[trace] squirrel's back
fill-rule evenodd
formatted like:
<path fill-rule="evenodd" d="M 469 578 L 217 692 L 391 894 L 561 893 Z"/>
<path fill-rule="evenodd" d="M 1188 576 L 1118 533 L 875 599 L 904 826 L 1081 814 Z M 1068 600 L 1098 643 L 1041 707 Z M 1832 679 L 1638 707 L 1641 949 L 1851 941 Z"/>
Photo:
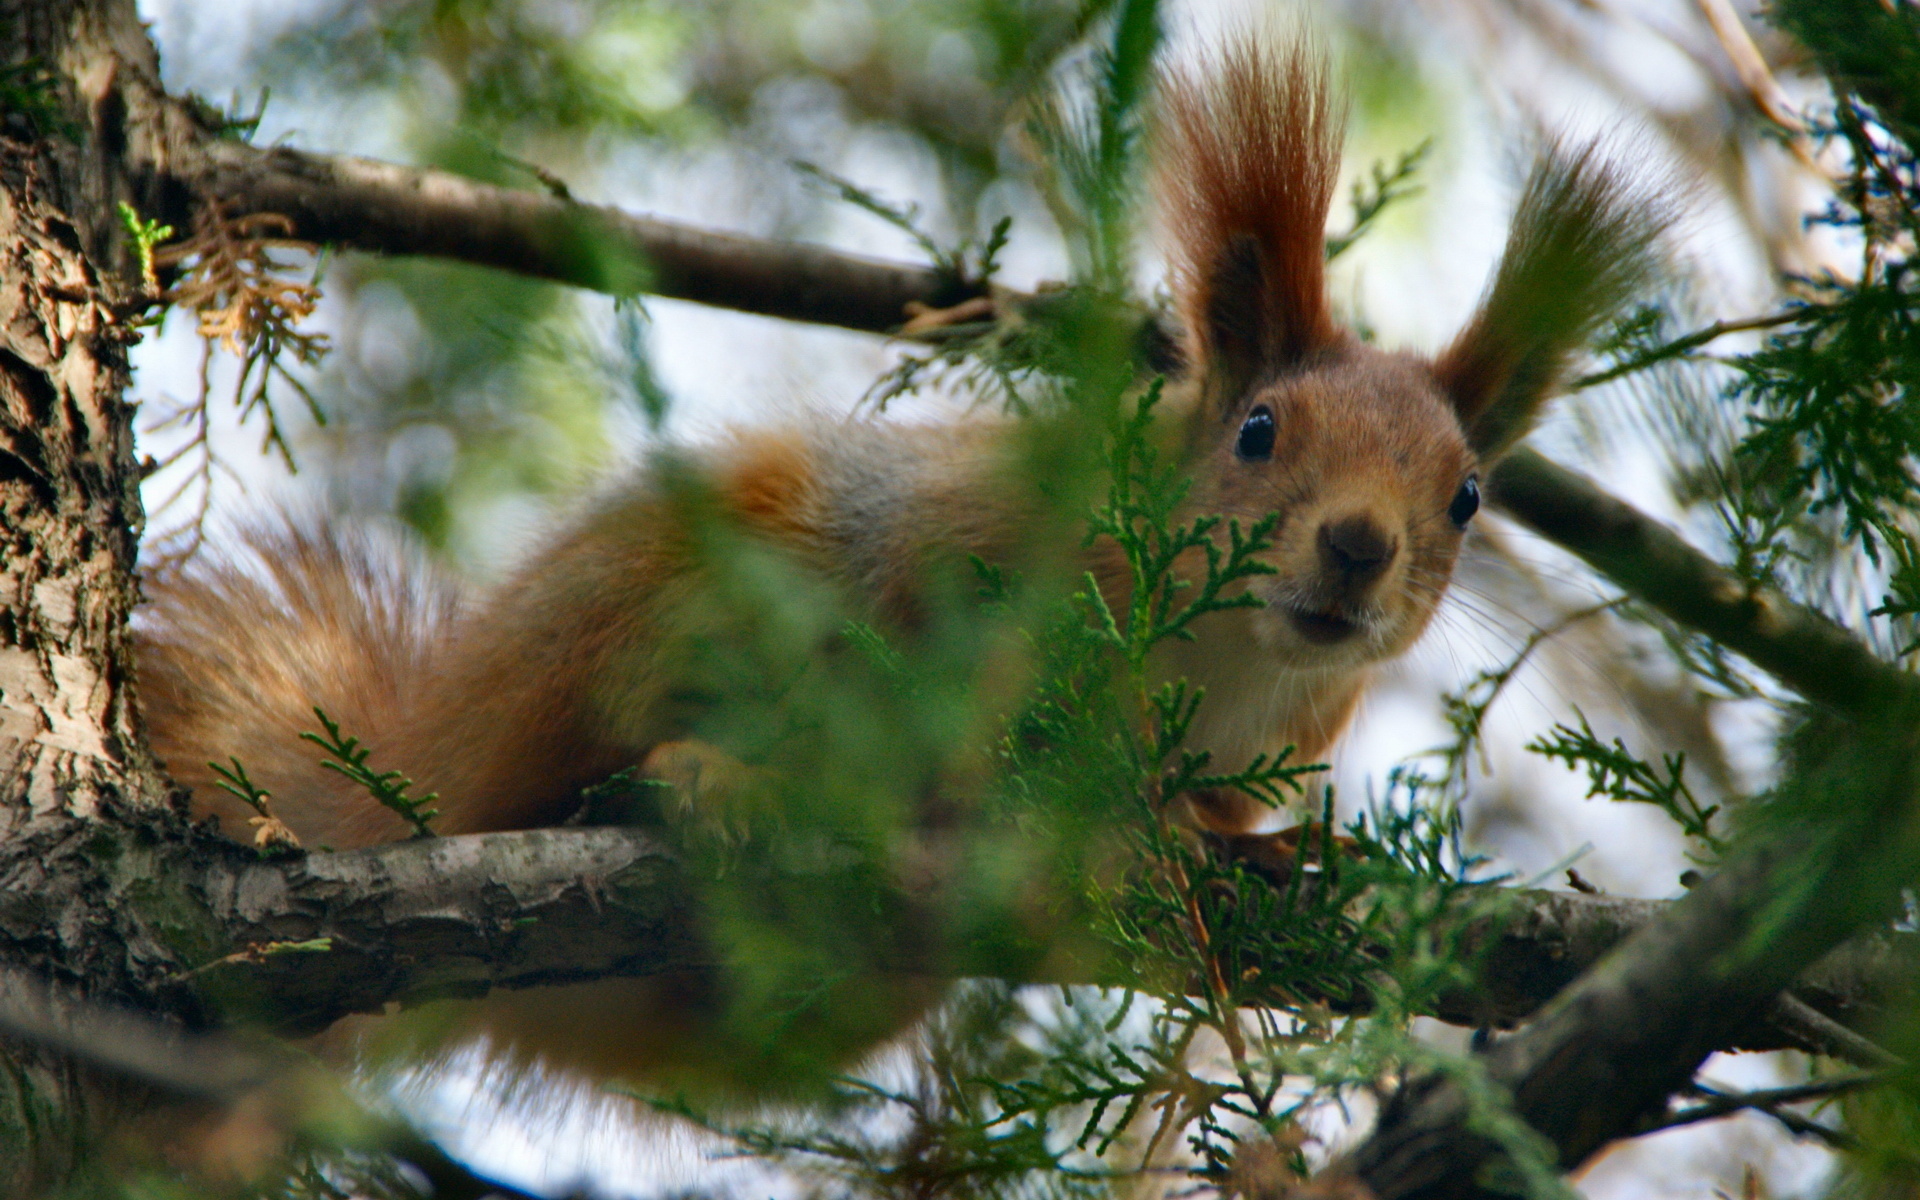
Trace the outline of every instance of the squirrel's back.
<path fill-rule="evenodd" d="M 279 815 L 308 846 L 358 846 L 404 836 L 407 826 L 344 776 L 319 766 L 321 751 L 298 735 L 319 729 L 316 708 L 374 750 L 373 769 L 404 771 L 419 793 L 440 792 L 438 831 L 456 833 L 540 827 L 566 820 L 584 788 L 643 761 L 654 746 L 685 736 L 695 714 L 681 694 L 693 642 L 720 632 L 701 522 L 757 539 L 833 589 L 860 615 L 899 625 L 914 619 L 922 570 L 932 555 L 996 554 L 1023 526 L 1001 465 L 1003 421 L 923 425 L 851 419 L 737 433 L 706 447 L 659 455 L 621 486 L 598 497 L 490 592 L 464 589 L 395 539 L 308 517 L 247 528 L 217 561 L 203 558 L 146 584 L 148 601 L 135 635 L 149 730 L 155 750 L 204 813 L 217 813 L 236 835 L 252 812 L 223 790 L 209 764 L 239 760 L 253 781 L 273 794 Z"/>

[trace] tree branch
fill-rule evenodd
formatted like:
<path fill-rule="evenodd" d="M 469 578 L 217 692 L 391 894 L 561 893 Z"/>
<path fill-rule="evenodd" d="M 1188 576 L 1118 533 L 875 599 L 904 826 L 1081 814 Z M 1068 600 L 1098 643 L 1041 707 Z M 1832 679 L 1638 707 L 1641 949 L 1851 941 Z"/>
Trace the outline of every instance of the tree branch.
<path fill-rule="evenodd" d="M 224 862 L 207 869 L 203 885 L 210 918 L 221 931 L 219 950 L 191 981 L 230 1015 L 257 1020 L 286 1035 L 317 1031 L 348 1014 L 378 1011 L 390 1003 L 482 994 L 492 989 L 695 969 L 713 964 L 700 933 L 689 889 L 674 860 L 652 836 L 629 828 L 596 828 L 422 839 L 347 852 L 309 854 L 278 861 Z"/>
<path fill-rule="evenodd" d="M 298 239 L 387 254 L 447 258 L 620 295 L 643 292 L 782 318 L 876 332 L 891 332 L 906 321 L 910 302 L 941 308 L 984 293 L 982 288 L 929 268 L 879 261 L 816 247 L 694 228 L 537 192 L 496 186 L 443 171 L 408 167 L 356 157 L 314 155 L 283 147 L 264 149 L 228 139 L 212 139 L 170 161 L 167 179 L 193 197 L 217 203 L 228 216 L 269 212 L 288 217 Z M 184 228 L 192 213 L 178 210 L 163 217 Z"/>
<path fill-rule="evenodd" d="M 1523 447 L 1507 455 L 1491 473 L 1489 498 L 1537 532 L 1570 551 L 1629 593 L 1683 626 L 1699 632 L 1741 654 L 1808 699 L 1851 717 L 1872 718 L 1920 695 L 1920 680 L 1878 658 L 1863 642 L 1821 614 L 1770 589 L 1750 587 L 1662 524 L 1603 490 L 1590 479 Z"/>
<path fill-rule="evenodd" d="M 1650 1124 L 1642 1133 L 1653 1133 L 1730 1115 L 1748 1109 L 1759 1111 L 1779 1121 L 1796 1135 L 1817 1137 L 1831 1145 L 1844 1146 L 1852 1140 L 1829 1128 L 1784 1110 L 1784 1106 L 1826 1100 L 1870 1087 L 1885 1081 L 1884 1075 L 1868 1072 L 1819 1079 L 1803 1084 L 1747 1092 L 1731 1093 L 1697 1085 L 1690 1091 L 1700 1099 L 1699 1103 Z"/>
<path fill-rule="evenodd" d="M 573 980 L 699 970 L 715 966 L 687 882 L 670 854 L 645 830 L 609 827 L 421 839 L 354 851 L 258 860 L 248 851 L 189 858 L 199 873 L 187 893 L 204 896 L 210 925 L 198 967 L 159 982 L 162 988 L 188 987 L 226 1013 L 293 1036 L 317 1030 L 348 1014 L 380 1011 L 389 1005 Z M 1466 1026 L 1511 1027 L 1529 1016 L 1613 948 L 1671 908 L 1671 903 L 1540 890 L 1513 890 L 1507 913 L 1475 922 L 1465 937 L 1484 951 L 1482 983 L 1444 995 L 1433 1015 Z M 1802 976 L 1795 993 L 1816 1011 L 1846 1023 L 1866 1023 L 1920 960 L 1920 938 L 1886 935 L 1842 948 Z M 1720 1048 L 1807 1047 L 1806 1032 L 1757 1023 L 1732 1032 Z M 909 915 L 925 898 L 901 894 L 898 908 Z M 931 968 L 930 960 L 898 964 L 905 973 Z M 987 973 L 987 965 L 960 960 L 959 971 Z M 1086 982 L 1054 976 L 1030 982 Z"/>
<path fill-rule="evenodd" d="M 1473 922 L 1462 933 L 1462 959 L 1477 964 L 1478 978 L 1473 986 L 1441 993 L 1429 1015 L 1458 1026 L 1506 1030 L 1521 1024 L 1609 953 L 1674 907 L 1675 902 L 1542 889 L 1507 889 L 1505 911 Z M 1920 965 L 1920 935 L 1876 934 L 1854 940 L 1822 958 L 1799 977 L 1760 1020 L 1729 1034 L 1720 1050 L 1798 1049 L 1872 1067 L 1888 1067 L 1890 1055 L 1855 1030 L 1874 1025 Z M 1222 839 L 1222 849 L 1282 888 L 1286 878 L 1274 873 L 1278 861 L 1264 849 L 1269 838 L 1256 835 Z M 1351 998 L 1322 997 L 1340 1011 L 1356 1011 Z"/>

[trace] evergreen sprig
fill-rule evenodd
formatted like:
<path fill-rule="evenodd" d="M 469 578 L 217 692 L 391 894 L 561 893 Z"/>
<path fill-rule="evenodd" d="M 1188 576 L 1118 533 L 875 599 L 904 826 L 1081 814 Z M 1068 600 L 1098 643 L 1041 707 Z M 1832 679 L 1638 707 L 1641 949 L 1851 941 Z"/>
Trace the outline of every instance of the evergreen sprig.
<path fill-rule="evenodd" d="M 411 828 L 416 838 L 437 836 L 430 823 L 440 814 L 431 806 L 439 799 L 437 791 L 418 798 L 407 795 L 413 781 L 397 769 L 376 773 L 367 764 L 372 751 L 355 737 L 344 735 L 340 725 L 316 705 L 313 710 L 324 732 L 301 731 L 299 737 L 321 748 L 328 757 L 319 765 L 337 772 L 363 788 L 378 803 L 402 818 Z"/>
<path fill-rule="evenodd" d="M 1698 841 L 1712 857 L 1719 857 L 1728 845 L 1712 823 L 1721 806 L 1700 803 L 1685 780 L 1685 753 L 1677 752 L 1664 755 L 1658 768 L 1630 753 L 1620 738 L 1606 744 L 1594 734 L 1585 715 L 1575 710 L 1579 728 L 1557 723 L 1551 733 L 1529 743 L 1527 749 L 1575 768 L 1584 767 L 1588 776 L 1589 796 L 1604 796 L 1617 802 L 1642 803 L 1658 808 L 1674 820 L 1687 836 Z"/>
<path fill-rule="evenodd" d="M 1155 55 L 1163 35 L 1159 0 L 1121 0 L 1113 5 L 1112 33 L 1077 70 L 1063 71 L 1059 86 L 1037 99 L 1025 132 L 1039 152 L 1042 193 L 1066 239 L 1078 280 L 1111 296 L 1130 292 L 1135 212 L 1143 173 L 1141 164 Z"/>
<path fill-rule="evenodd" d="M 1357 244 L 1385 212 L 1397 203 L 1420 194 L 1424 189 L 1415 179 L 1433 147 L 1434 139 L 1427 138 L 1400 155 L 1390 169 L 1383 161 L 1375 161 L 1371 166 L 1368 178 L 1354 181 L 1350 201 L 1352 216 L 1348 229 L 1344 233 L 1328 236 L 1324 253 L 1328 261 L 1334 260 Z"/>
<path fill-rule="evenodd" d="M 142 278 L 150 292 L 158 294 L 160 287 L 156 273 L 155 248 L 175 235 L 174 227 L 156 221 L 144 219 L 128 202 L 120 201 L 116 209 L 123 228 L 133 245 Z"/>
<path fill-rule="evenodd" d="M 815 164 L 797 160 L 791 164 L 795 170 L 831 190 L 838 199 L 873 216 L 905 234 L 926 256 L 931 266 L 958 285 L 984 288 L 998 271 L 998 259 L 1007 242 L 1011 227 L 1011 217 L 996 221 L 984 239 L 965 237 L 946 245 L 926 230 L 921 207 L 916 203 L 893 203 L 875 192 Z"/>
<path fill-rule="evenodd" d="M 270 791 L 253 782 L 239 758 L 231 757 L 227 766 L 214 761 L 207 764 L 214 774 L 217 786 L 243 803 L 257 815 L 248 819 L 255 830 L 254 843 L 263 856 L 279 848 L 294 848 L 300 845 L 298 837 L 272 810 Z"/>
<path fill-rule="evenodd" d="M 1142 1168 L 1175 1140 L 1185 1141 L 1195 1182 L 1225 1186 L 1248 1137 L 1285 1148 L 1302 1172 L 1300 1116 L 1410 1057 L 1404 1024 L 1468 976 L 1472 956 L 1457 942 L 1461 916 L 1492 902 L 1473 874 L 1479 862 L 1461 849 L 1459 813 L 1411 789 L 1336 839 L 1329 792 L 1300 836 L 1295 867 L 1279 885 L 1207 850 L 1188 830 L 1177 802 L 1199 791 L 1235 792 L 1277 806 L 1303 797 L 1303 777 L 1319 768 L 1261 755 L 1236 771 L 1213 771 L 1207 754 L 1185 744 L 1206 696 L 1187 681 L 1155 678 L 1156 647 L 1193 636 L 1194 623 L 1258 604 L 1243 584 L 1269 571 L 1260 554 L 1271 545 L 1272 517 L 1248 528 L 1188 511 L 1186 482 L 1161 459 L 1154 424 L 1160 388 L 1145 390 L 1109 429 L 1106 494 L 1089 516 L 1090 537 L 1113 547 L 1130 583 L 1125 605 L 1110 605 L 1090 576 L 1043 638 L 1039 689 L 1004 744 L 1008 795 L 1024 815 L 1092 810 L 1124 843 L 1120 876 L 1090 872 L 1083 880 L 1097 933 L 1110 952 L 1112 979 L 1153 997 L 1136 1006 L 1129 991 L 1103 1035 L 1060 1051 L 1044 1071 L 992 1084 L 1003 1121 L 1032 1121 L 1056 1130 L 1062 1147 L 1108 1158 L 1121 1146 Z M 1332 1019 L 1327 1002 L 1372 1008 L 1382 1015 L 1357 1024 Z M 1213 1038 L 1226 1047 L 1226 1063 L 1206 1066 L 1192 1048 Z"/>

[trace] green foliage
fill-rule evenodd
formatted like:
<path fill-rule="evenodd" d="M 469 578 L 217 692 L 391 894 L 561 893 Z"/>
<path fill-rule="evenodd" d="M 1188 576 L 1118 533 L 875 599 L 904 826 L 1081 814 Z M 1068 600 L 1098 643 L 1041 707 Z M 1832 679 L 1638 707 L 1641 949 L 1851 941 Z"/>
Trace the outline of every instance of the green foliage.
<path fill-rule="evenodd" d="M 1892 262 L 1860 284 L 1805 281 L 1810 298 L 1793 327 L 1771 337 L 1762 349 L 1738 359 L 1743 391 L 1755 410 L 1751 431 L 1738 449 L 1746 475 L 1791 514 L 1838 511 L 1845 535 L 1859 538 L 1869 557 L 1877 559 L 1881 543 L 1913 507 L 1920 488 L 1912 474 L 1912 451 L 1920 441 L 1920 423 L 1905 398 L 1920 378 L 1920 323 L 1915 320 L 1905 262 Z"/>
<path fill-rule="evenodd" d="M 1904 657 L 1920 647 L 1920 573 L 1915 567 L 1916 508 L 1920 508 L 1920 428 L 1910 396 L 1920 377 L 1920 333 L 1909 253 L 1920 202 L 1913 152 L 1858 94 L 1841 93 L 1829 116 L 1811 122 L 1813 136 L 1845 152 L 1850 166 L 1818 221 L 1858 245 L 1858 271 L 1789 280 L 1790 298 L 1776 311 L 1675 333 L 1669 311 L 1645 308 L 1617 327 L 1607 349 L 1616 363 L 1580 382 L 1593 385 L 1682 362 L 1706 364 L 1722 393 L 1696 402 L 1715 411 L 1686 417 L 1690 497 L 1714 503 L 1737 570 L 1747 580 L 1782 587 L 1844 616 L 1861 610 L 1880 620 L 1865 627 L 1891 657 Z M 1709 352 L 1721 338 L 1750 331 L 1761 334 L 1758 348 L 1731 354 Z M 1699 435 L 1716 419 L 1730 430 L 1722 446 L 1717 431 L 1704 446 Z M 1794 5 L 1798 22 L 1823 4 Z"/>
<path fill-rule="evenodd" d="M 1090 574 L 1045 631 L 1038 688 L 1004 742 L 1004 802 L 1012 813 L 1053 827 L 1085 821 L 1117 821 L 1125 855 L 1141 865 L 1137 887 L 1120 891 L 1089 878 L 1095 922 L 1125 965 L 1121 976 L 1172 992 L 1218 968 L 1199 960 L 1216 935 L 1204 907 L 1208 882 L 1232 877 L 1194 844 L 1184 827 L 1180 798 L 1195 792 L 1238 793 L 1272 806 L 1301 793 L 1300 777 L 1316 768 L 1259 756 L 1233 772 L 1214 773 L 1207 754 L 1186 749 L 1185 740 L 1205 695 L 1182 680 L 1157 683 L 1151 657 L 1164 642 L 1192 639 L 1192 623 L 1214 613 L 1256 606 L 1258 601 L 1233 586 L 1272 570 L 1255 556 L 1270 545 L 1271 518 L 1244 532 L 1236 521 L 1226 525 L 1227 547 L 1217 542 L 1218 516 L 1178 519 L 1186 494 L 1186 482 L 1158 459 L 1151 422 L 1160 391 L 1156 383 L 1110 429 L 1108 494 L 1090 515 L 1088 539 L 1107 538 L 1119 553 L 1132 582 L 1128 609 L 1113 612 Z M 1214 920 L 1252 919 L 1229 904 Z"/>
<path fill-rule="evenodd" d="M 931 349 L 903 352 L 894 366 L 880 374 L 862 400 L 882 410 L 889 402 L 932 385 L 951 384 L 963 392 L 994 397 L 1018 409 L 1038 356 L 1033 336 L 989 311 L 966 320 L 943 318 L 913 331 L 913 338 Z M 808 163 L 795 163 L 797 170 L 827 185 L 838 198 L 904 232 L 957 291 L 980 293 L 991 289 L 1012 225 L 1012 217 L 1002 217 L 981 240 L 964 237 L 947 246 L 925 229 L 918 205 L 897 205 L 856 184 Z"/>
<path fill-rule="evenodd" d="M 402 818 L 411 828 L 416 838 L 436 836 L 430 823 L 440 814 L 430 806 L 439 798 L 437 792 L 421 797 L 412 797 L 407 794 L 413 782 L 398 770 L 375 772 L 367 764 L 372 751 L 355 737 L 343 735 L 341 727 L 319 708 L 313 710 L 324 732 L 320 734 L 302 730 L 300 738 L 317 746 L 327 755 L 320 765 L 342 775 L 365 790 L 378 803 Z"/>
<path fill-rule="evenodd" d="M 1420 194 L 1423 189 L 1415 180 L 1434 145 L 1433 138 L 1428 138 L 1401 154 L 1391 169 L 1382 162 L 1372 163 L 1369 178 L 1353 182 L 1350 200 L 1352 215 L 1348 230 L 1327 238 L 1326 256 L 1329 261 L 1336 259 L 1354 246 L 1386 211 L 1398 203 Z"/>
<path fill-rule="evenodd" d="M 239 758 L 229 759 L 230 766 L 211 761 L 207 765 L 215 774 L 217 786 L 243 803 L 256 814 L 248 822 L 255 828 L 254 842 L 263 858 L 282 848 L 298 846 L 298 840 L 290 828 L 284 824 L 272 810 L 271 793 L 253 782 Z"/>
<path fill-rule="evenodd" d="M 1613 801 L 1649 804 L 1661 810 L 1676 822 L 1684 834 L 1701 844 L 1707 852 L 1706 862 L 1717 858 L 1727 850 L 1727 842 L 1714 828 L 1712 823 L 1721 806 L 1700 803 L 1685 780 L 1685 753 L 1666 754 L 1658 768 L 1632 755 L 1618 737 L 1609 745 L 1595 736 L 1584 714 L 1576 710 L 1578 729 L 1558 723 L 1550 734 L 1531 742 L 1527 748 L 1545 757 L 1563 762 L 1570 768 L 1584 767 L 1588 775 L 1589 796 L 1605 796 Z"/>
<path fill-rule="evenodd" d="M 1176 519 L 1191 485 L 1174 467 L 1162 466 L 1149 434 L 1161 386 L 1157 380 L 1140 399 L 1132 415 L 1112 432 L 1110 456 L 1111 483 L 1105 503 L 1091 514 L 1087 542 L 1109 537 L 1123 553 L 1131 576 L 1131 609 L 1119 618 L 1107 608 L 1090 576 L 1085 597 L 1095 632 L 1122 656 L 1143 687 L 1147 656 L 1166 639 L 1193 640 L 1192 622 L 1209 613 L 1262 606 L 1249 592 L 1227 593 L 1232 584 L 1277 571 L 1255 555 L 1270 547 L 1279 514 L 1268 514 L 1243 533 L 1238 520 L 1228 522 L 1228 548 L 1223 552 L 1214 535 L 1223 518 L 1206 515 L 1181 524 Z M 1206 572 L 1192 598 L 1181 598 L 1196 585 L 1176 568 L 1195 549 L 1204 553 Z"/>
<path fill-rule="evenodd" d="M 132 243 L 142 276 L 149 290 L 157 294 L 160 286 L 155 272 L 154 251 L 155 247 L 173 237 L 175 231 L 171 226 L 143 219 L 135 209 L 124 201 L 120 201 L 117 210 L 122 226 Z"/>
<path fill-rule="evenodd" d="M 58 136 L 77 143 L 81 137 L 81 129 L 68 118 L 58 87 L 56 75 L 41 60 L 29 58 L 14 62 L 0 63 L 0 116 L 18 116 L 30 122 L 35 129 L 46 135 Z M 0 19 L 0 42 L 6 41 L 11 33 L 10 20 Z"/>
<path fill-rule="evenodd" d="M 245 767 L 238 758 L 231 758 L 229 766 L 211 762 L 207 765 L 216 773 L 220 788 L 241 801 L 261 815 L 266 816 L 271 794 L 248 777 Z"/>
<path fill-rule="evenodd" d="M 1040 100 L 1026 128 L 1044 163 L 1045 196 L 1067 240 L 1077 279 L 1097 289 L 1121 296 L 1130 290 L 1129 268 L 1133 260 L 1134 214 L 1144 173 L 1140 168 L 1154 54 L 1162 35 L 1158 0 L 1124 0 L 1116 5 L 1110 42 L 1102 43 L 1082 69 Z"/>
<path fill-rule="evenodd" d="M 772 1161 L 848 1195 L 881 1195 L 1095 1198 L 1109 1195 L 1118 1175 L 1100 1165 L 1095 1154 L 1060 1153 L 1045 1123 L 1028 1120 L 1006 1102 L 1002 1079 L 1058 1060 L 1097 1032 L 1097 1001 L 1063 1005 L 995 983 L 965 984 L 916 1036 L 917 1067 L 898 1083 L 886 1084 L 851 1078 L 838 1080 L 824 1109 L 835 1118 L 825 1125 L 799 1117 L 776 1123 L 728 1121 L 681 1100 L 652 1101 L 658 1110 L 690 1121 L 733 1142 L 743 1152 Z"/>
<path fill-rule="evenodd" d="M 1911 146 L 1920 132 L 1920 34 L 1920 20 L 1906 6 L 1871 3 L 1861 0 L 1781 0 L 1769 9 L 1769 17 L 1814 52 L 1838 91 L 1862 96 L 1886 121 L 1891 132 Z"/>

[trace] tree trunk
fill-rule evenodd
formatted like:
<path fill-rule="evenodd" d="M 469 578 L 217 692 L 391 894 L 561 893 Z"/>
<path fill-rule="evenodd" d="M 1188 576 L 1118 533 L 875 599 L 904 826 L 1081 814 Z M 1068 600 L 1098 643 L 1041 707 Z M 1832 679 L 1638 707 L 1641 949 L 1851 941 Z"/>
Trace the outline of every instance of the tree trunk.
<path fill-rule="evenodd" d="M 133 689 L 128 617 L 136 598 L 133 566 L 142 517 L 132 453 L 127 347 L 140 336 L 129 318 L 143 309 L 148 290 L 118 225 L 117 201 L 126 195 L 124 79 L 156 76 L 154 53 L 130 1 L 14 0 L 0 4 L 0 40 L 9 67 L 37 62 L 41 74 L 13 74 L 10 111 L 0 116 L 0 927 L 14 938 L 38 936 L 67 968 L 126 951 L 109 945 L 108 931 L 69 928 L 60 922 L 60 893 L 98 875 L 64 869 L 88 853 L 84 832 L 104 810 L 131 811 L 164 803 L 168 790 L 141 737 Z M 90 1133 L 123 1112 L 135 1092 L 40 1050 L 0 1045 L 0 1193 L 14 1195 L 53 1185 L 89 1159 Z"/>

